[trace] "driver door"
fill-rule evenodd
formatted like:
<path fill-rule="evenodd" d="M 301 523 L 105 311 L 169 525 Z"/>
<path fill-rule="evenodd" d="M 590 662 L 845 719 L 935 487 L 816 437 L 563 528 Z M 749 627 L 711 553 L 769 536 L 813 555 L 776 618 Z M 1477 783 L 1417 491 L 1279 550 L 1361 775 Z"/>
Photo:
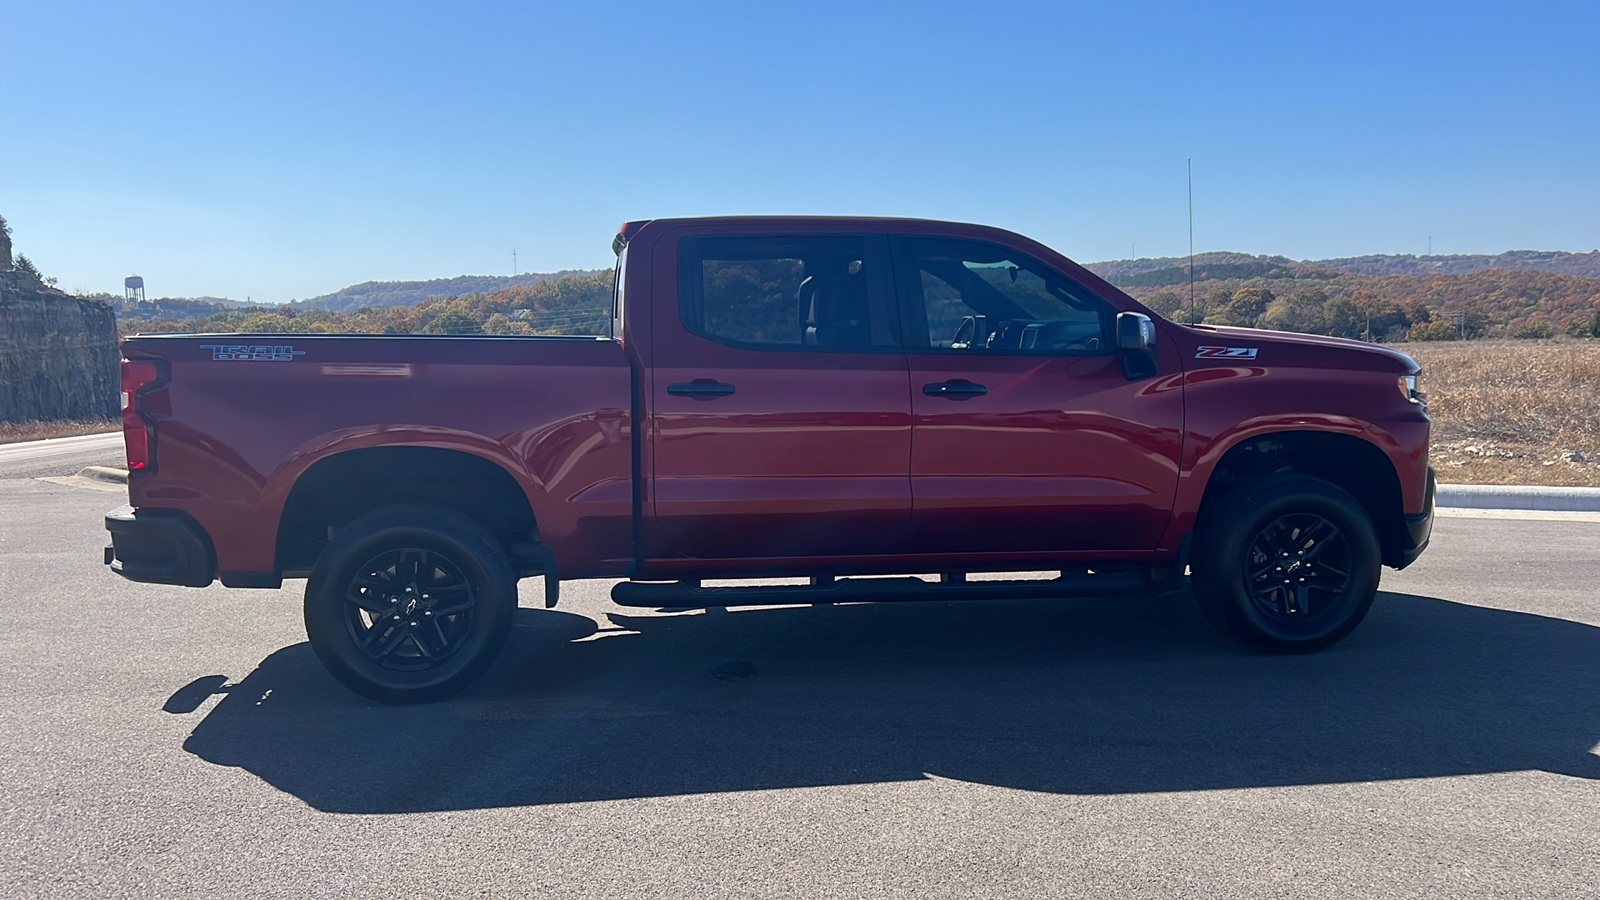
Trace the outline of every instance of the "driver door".
<path fill-rule="evenodd" d="M 903 312 L 913 414 L 911 455 L 912 539 L 920 552 L 1096 551 L 1154 549 L 1168 522 L 1177 485 L 1183 409 L 1181 390 L 1156 390 L 1154 377 L 1130 381 L 1111 343 L 1115 308 L 1036 259 L 995 243 L 907 236 L 894 242 L 897 282 Z"/>

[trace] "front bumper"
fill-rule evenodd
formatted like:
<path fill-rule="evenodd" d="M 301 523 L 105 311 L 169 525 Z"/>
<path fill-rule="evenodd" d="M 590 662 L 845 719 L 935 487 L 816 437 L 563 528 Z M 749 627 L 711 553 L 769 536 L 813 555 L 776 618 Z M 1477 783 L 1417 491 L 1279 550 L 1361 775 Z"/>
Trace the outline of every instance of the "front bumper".
<path fill-rule="evenodd" d="M 1428 471 L 1424 508 L 1420 514 L 1408 515 L 1404 518 L 1408 548 L 1403 550 L 1394 564 L 1394 568 L 1403 569 L 1418 558 L 1428 545 L 1434 520 L 1435 506 L 1436 476 L 1431 466 Z"/>
<path fill-rule="evenodd" d="M 187 514 L 173 510 L 137 509 L 125 505 L 105 514 L 105 526 L 112 536 L 112 546 L 105 548 L 105 562 L 116 573 L 131 581 L 201 587 L 212 583 L 216 569 L 214 553 L 206 532 Z"/>

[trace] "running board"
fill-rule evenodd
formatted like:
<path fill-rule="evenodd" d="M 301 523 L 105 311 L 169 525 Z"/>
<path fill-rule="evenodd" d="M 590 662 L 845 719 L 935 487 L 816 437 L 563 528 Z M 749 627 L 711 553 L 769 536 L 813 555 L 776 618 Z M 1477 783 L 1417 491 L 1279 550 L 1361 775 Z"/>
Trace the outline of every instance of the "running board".
<path fill-rule="evenodd" d="M 915 577 L 813 579 L 814 584 L 705 587 L 694 581 L 655 582 L 625 581 L 612 586 L 611 600 L 621 606 L 683 609 L 746 606 L 855 602 L 1095 597 L 1139 592 L 1155 584 L 1149 568 L 1094 572 L 1064 572 L 1057 579 L 974 581 L 952 578 L 935 584 Z"/>

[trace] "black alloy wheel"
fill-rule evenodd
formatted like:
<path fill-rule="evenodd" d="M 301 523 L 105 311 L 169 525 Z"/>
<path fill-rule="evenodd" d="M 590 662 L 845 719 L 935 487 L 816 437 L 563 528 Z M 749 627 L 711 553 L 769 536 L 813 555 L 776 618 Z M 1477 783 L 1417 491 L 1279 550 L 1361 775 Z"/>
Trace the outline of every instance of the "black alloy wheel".
<path fill-rule="evenodd" d="M 1306 513 L 1282 516 L 1257 533 L 1248 550 L 1250 570 L 1245 577 L 1245 589 L 1258 610 L 1289 625 L 1297 625 L 1333 611 L 1350 582 L 1351 552 L 1348 541 L 1334 523 L 1318 515 Z"/>
<path fill-rule="evenodd" d="M 396 670 L 421 670 L 437 665 L 458 652 L 470 634 L 475 603 L 474 590 L 457 565 L 446 556 L 417 546 L 383 552 L 357 569 L 346 591 L 346 627 L 362 653 L 377 664 Z"/>

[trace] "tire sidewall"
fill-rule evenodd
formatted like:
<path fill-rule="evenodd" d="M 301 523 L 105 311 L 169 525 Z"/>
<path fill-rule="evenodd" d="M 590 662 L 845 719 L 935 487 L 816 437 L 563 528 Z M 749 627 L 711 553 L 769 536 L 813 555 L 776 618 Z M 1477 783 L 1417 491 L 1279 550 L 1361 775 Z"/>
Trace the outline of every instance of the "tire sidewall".
<path fill-rule="evenodd" d="M 1281 653 L 1316 652 L 1341 640 L 1358 626 L 1369 610 L 1379 585 L 1381 552 L 1369 515 L 1355 499 L 1333 484 L 1309 476 L 1285 475 L 1242 486 L 1223 499 L 1205 520 L 1193 562 L 1195 595 L 1207 617 L 1225 632 L 1256 649 Z M 1246 587 L 1249 549 L 1262 530 L 1278 518 L 1298 513 L 1316 514 L 1335 524 L 1348 544 L 1351 556 L 1351 575 L 1332 612 L 1317 617 L 1313 629 L 1291 629 L 1258 608 Z"/>
<path fill-rule="evenodd" d="M 389 703 L 425 702 L 452 694 L 478 677 L 494 659 L 507 639 L 516 602 L 516 583 L 496 542 L 468 517 L 425 505 L 387 508 L 357 521 L 324 550 L 308 580 L 304 607 L 306 630 L 313 649 L 321 662 L 342 684 L 367 697 Z M 403 671 L 384 667 L 361 651 L 347 627 L 345 591 L 360 568 L 383 552 L 403 548 L 418 548 L 441 554 L 457 566 L 471 587 L 475 602 L 470 633 L 460 648 L 441 664 L 423 670 Z"/>

